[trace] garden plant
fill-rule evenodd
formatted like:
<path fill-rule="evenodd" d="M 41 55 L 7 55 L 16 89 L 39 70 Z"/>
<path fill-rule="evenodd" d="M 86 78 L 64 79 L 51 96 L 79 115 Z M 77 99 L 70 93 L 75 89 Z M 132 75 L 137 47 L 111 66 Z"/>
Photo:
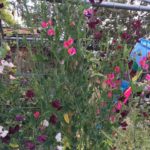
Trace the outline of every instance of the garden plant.
<path fill-rule="evenodd" d="M 140 13 L 121 10 L 108 9 L 91 6 L 96 2 L 93 0 L 89 0 L 89 3 L 79 0 L 52 1 L 44 0 L 39 1 L 33 0 L 30 7 L 27 0 L 20 0 L 10 2 L 5 0 L 0 0 L 0 27 L 1 31 L 0 54 L 0 150 L 101 150 L 146 150 L 150 149 L 150 122 L 149 118 L 150 90 L 150 52 L 147 52 L 145 57 L 140 56 L 139 65 L 136 61 L 136 57 L 131 57 L 134 46 L 143 37 L 148 38 L 148 34 L 149 24 L 144 21 L 149 17 L 149 13 Z M 18 11 L 22 19 L 22 24 L 13 19 L 8 10 L 9 6 Z M 20 28 L 25 28 L 29 30 L 30 35 L 21 35 L 20 40 L 18 32 Z M 9 35 L 3 31 L 3 26 L 12 28 L 13 32 Z M 9 42 L 5 38 L 15 36 L 17 41 Z"/>

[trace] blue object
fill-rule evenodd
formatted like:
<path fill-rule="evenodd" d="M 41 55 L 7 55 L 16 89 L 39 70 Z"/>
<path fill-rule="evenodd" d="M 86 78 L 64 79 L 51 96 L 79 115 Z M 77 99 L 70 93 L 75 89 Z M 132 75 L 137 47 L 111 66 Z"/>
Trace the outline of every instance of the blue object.
<path fill-rule="evenodd" d="M 137 42 L 130 54 L 130 58 L 134 61 L 134 59 L 137 63 L 140 68 L 141 66 L 140 65 L 140 61 L 143 57 L 147 57 L 148 53 L 149 51 L 150 53 L 150 41 L 145 39 L 141 38 L 138 43 Z"/>
<path fill-rule="evenodd" d="M 96 127 L 96 129 L 102 129 L 102 125 L 101 124 L 97 124 Z"/>
<path fill-rule="evenodd" d="M 121 84 L 121 88 L 120 86 L 122 92 L 124 92 L 130 85 L 130 83 L 128 81 L 124 80 L 122 80 Z"/>

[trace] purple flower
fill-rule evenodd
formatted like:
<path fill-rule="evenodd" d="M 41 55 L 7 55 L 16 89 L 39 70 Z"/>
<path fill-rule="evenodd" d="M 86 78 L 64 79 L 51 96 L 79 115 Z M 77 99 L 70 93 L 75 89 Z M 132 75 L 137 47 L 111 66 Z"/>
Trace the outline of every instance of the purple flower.
<path fill-rule="evenodd" d="M 47 137 L 46 135 L 41 135 L 37 137 L 37 141 L 41 143 L 44 143 L 46 141 Z"/>
<path fill-rule="evenodd" d="M 28 141 L 26 142 L 25 143 L 25 147 L 29 150 L 35 150 L 35 145 L 32 141 Z"/>
<path fill-rule="evenodd" d="M 10 136 L 9 135 L 5 136 L 7 137 L 1 138 L 3 143 L 8 144 L 10 141 Z"/>
<path fill-rule="evenodd" d="M 20 115 L 16 115 L 16 118 L 15 116 L 16 121 L 23 121 L 24 120 L 24 116 Z"/>
<path fill-rule="evenodd" d="M 2 3 L 0 3 L 0 9 L 4 7 L 4 4 Z"/>
<path fill-rule="evenodd" d="M 50 120 L 49 120 L 52 125 L 56 125 L 56 124 L 58 121 L 58 119 L 56 115 L 54 114 L 52 114 L 50 118 Z"/>
<path fill-rule="evenodd" d="M 60 110 L 62 108 L 60 100 L 54 100 L 54 102 L 53 100 L 51 104 L 52 106 L 53 107 L 58 110 Z"/>
<path fill-rule="evenodd" d="M 19 131 L 20 128 L 19 125 L 14 126 L 16 127 L 9 127 L 9 134 L 14 134 Z"/>

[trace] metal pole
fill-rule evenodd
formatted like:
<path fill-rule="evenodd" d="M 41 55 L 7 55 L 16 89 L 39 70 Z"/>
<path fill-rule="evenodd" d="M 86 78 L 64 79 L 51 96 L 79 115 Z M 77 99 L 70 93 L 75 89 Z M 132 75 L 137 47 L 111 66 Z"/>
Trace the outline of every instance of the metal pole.
<path fill-rule="evenodd" d="M 150 11 L 150 6 L 135 5 L 131 5 L 119 3 L 111 2 L 103 2 L 101 3 L 97 3 L 93 4 L 93 6 L 98 7 L 104 7 L 108 8 L 123 9 L 127 10 L 140 11 Z"/>

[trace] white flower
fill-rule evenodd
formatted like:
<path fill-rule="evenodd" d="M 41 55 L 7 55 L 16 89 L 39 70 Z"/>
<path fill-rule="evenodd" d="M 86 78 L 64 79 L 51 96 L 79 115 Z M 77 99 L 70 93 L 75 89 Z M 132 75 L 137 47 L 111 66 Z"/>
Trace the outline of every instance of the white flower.
<path fill-rule="evenodd" d="M 7 136 L 8 132 L 8 130 L 3 130 L 3 126 L 0 126 L 0 137 L 2 137 L 3 138 Z"/>
<path fill-rule="evenodd" d="M 0 135 L 2 138 L 6 137 L 8 133 L 8 130 L 4 130 Z"/>
<path fill-rule="evenodd" d="M 0 133 L 3 132 L 3 126 L 0 126 Z"/>
<path fill-rule="evenodd" d="M 63 147 L 61 146 L 57 146 L 57 148 L 55 149 L 59 150 L 63 150 Z"/>
<path fill-rule="evenodd" d="M 1 62 L 2 66 L 6 66 L 11 68 L 15 67 L 13 63 L 12 62 L 8 62 L 4 60 L 1 60 Z"/>
<path fill-rule="evenodd" d="M 17 78 L 11 75 L 8 77 L 12 80 L 15 80 Z"/>
<path fill-rule="evenodd" d="M 3 73 L 4 66 L 0 66 L 0 74 L 4 74 Z"/>
<path fill-rule="evenodd" d="M 57 142 L 61 142 L 61 133 L 60 132 L 56 134 L 58 135 L 55 136 L 55 138 Z"/>
<path fill-rule="evenodd" d="M 47 120 L 43 120 L 41 124 L 42 126 L 47 127 L 49 126 L 49 122 Z"/>

